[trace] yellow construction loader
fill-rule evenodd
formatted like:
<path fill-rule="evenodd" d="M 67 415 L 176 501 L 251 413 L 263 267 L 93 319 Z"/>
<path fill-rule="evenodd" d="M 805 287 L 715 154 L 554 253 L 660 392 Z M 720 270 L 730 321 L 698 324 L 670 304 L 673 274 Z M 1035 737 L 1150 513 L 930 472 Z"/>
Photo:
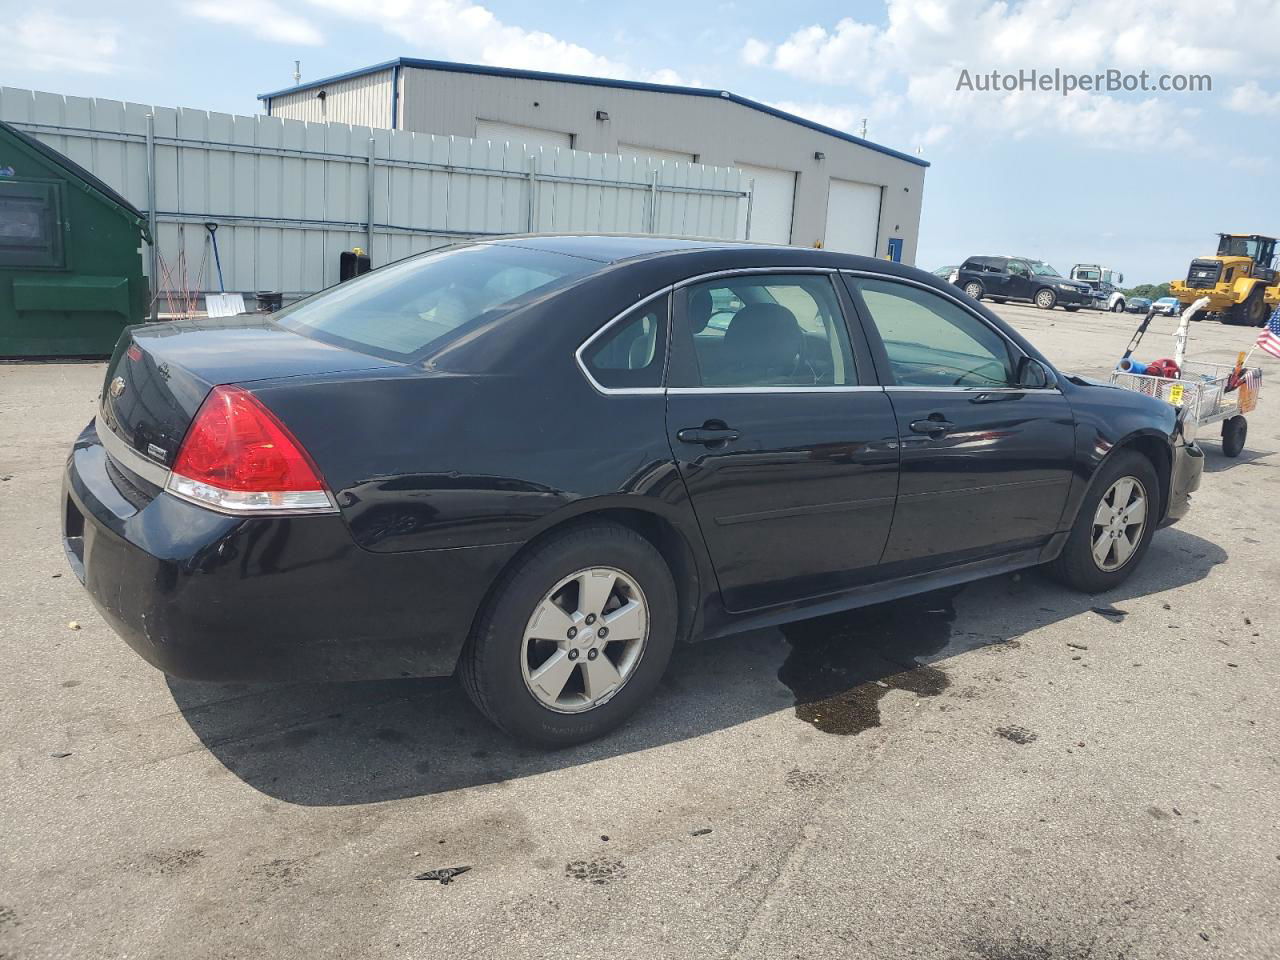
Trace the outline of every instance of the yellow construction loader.
<path fill-rule="evenodd" d="M 1280 303 L 1280 280 L 1276 267 L 1276 238 L 1257 235 L 1219 234 L 1219 244 L 1216 256 L 1193 259 L 1185 281 L 1171 281 L 1171 293 L 1185 307 L 1202 297 L 1208 297 L 1207 313 L 1216 315 L 1223 323 L 1262 327 L 1270 314 Z"/>

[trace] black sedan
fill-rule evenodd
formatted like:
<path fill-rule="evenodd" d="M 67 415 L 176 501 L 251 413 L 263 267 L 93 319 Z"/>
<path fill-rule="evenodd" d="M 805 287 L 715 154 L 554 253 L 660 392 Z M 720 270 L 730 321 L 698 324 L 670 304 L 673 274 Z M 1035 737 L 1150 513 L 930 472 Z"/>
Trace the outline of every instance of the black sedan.
<path fill-rule="evenodd" d="M 1074 587 L 1099 592 L 1120 583 L 1140 562 L 1156 528 L 1185 514 L 1200 477 L 1202 452 L 1184 437 L 1179 411 L 1164 402 L 1060 373 L 1011 327 L 940 279 L 903 265 L 819 250 L 639 237 L 536 236 L 460 245 L 386 266 L 272 315 L 136 326 L 125 332 L 108 367 L 97 416 L 76 441 L 66 466 L 62 514 L 66 554 L 105 618 L 143 658 L 168 673 L 207 681 L 384 678 L 458 673 L 480 710 L 513 735 L 550 746 L 580 741 L 611 729 L 651 696 L 676 643 L 838 611 L 1039 564 Z"/>

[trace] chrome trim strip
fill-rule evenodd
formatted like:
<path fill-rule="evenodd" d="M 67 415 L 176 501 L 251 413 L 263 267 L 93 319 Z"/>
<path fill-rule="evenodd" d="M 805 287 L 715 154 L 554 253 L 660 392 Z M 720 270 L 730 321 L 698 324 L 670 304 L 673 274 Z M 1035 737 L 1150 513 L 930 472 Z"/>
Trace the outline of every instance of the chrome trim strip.
<path fill-rule="evenodd" d="M 99 414 L 95 416 L 94 425 L 98 438 L 110 458 L 117 464 L 156 486 L 165 488 L 170 472 L 167 467 L 151 460 L 129 446 L 126 441 L 108 427 Z"/>
<path fill-rule="evenodd" d="M 715 278 L 738 275 L 748 275 L 766 273 L 795 274 L 800 273 L 833 275 L 841 271 L 836 267 L 823 267 L 794 265 L 784 266 L 730 268 L 698 275 L 678 281 L 673 285 L 676 289 L 695 283 Z"/>
<path fill-rule="evenodd" d="M 615 325 L 640 307 L 661 296 L 671 294 L 675 285 L 667 285 L 633 304 L 609 320 L 587 339 L 575 350 L 574 355 L 577 365 L 592 387 L 603 395 L 662 395 L 665 391 L 663 386 L 651 387 L 609 388 L 602 385 L 593 377 L 584 359 L 584 353 L 592 344 Z M 666 351 L 664 355 L 661 382 L 665 383 L 668 362 L 670 354 L 671 328 L 671 304 L 668 302 L 666 346 Z"/>
<path fill-rule="evenodd" d="M 966 386 L 927 386 L 891 385 L 884 388 L 888 391 L 895 392 L 953 392 L 970 393 L 975 395 L 997 393 L 1005 394 L 1024 393 L 1059 392 L 1056 388 L 1044 387 L 988 387 Z"/>
<path fill-rule="evenodd" d="M 884 392 L 885 388 L 879 385 L 822 386 L 814 385 L 797 385 L 792 386 L 724 387 L 693 387 L 667 388 L 666 392 L 671 395 L 730 394 L 766 394 L 779 393 L 783 394 L 814 393 Z"/>

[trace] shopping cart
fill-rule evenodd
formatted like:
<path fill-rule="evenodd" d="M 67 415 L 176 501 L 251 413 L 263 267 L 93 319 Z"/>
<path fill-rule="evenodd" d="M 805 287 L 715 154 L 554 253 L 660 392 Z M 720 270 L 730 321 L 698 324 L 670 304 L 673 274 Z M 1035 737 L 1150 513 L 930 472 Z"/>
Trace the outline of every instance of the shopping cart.
<path fill-rule="evenodd" d="M 1221 442 L 1224 455 L 1235 458 L 1243 449 L 1247 433 L 1246 414 L 1255 409 L 1262 385 L 1261 368 L 1244 366 L 1244 354 L 1235 365 L 1183 360 L 1187 331 L 1191 317 L 1209 301 L 1203 300 L 1192 305 L 1183 313 L 1176 337 L 1175 363 L 1178 373 L 1176 377 L 1147 372 L 1141 363 L 1126 363 L 1148 326 L 1152 314 L 1146 317 L 1132 340 L 1119 368 L 1112 372 L 1109 382 L 1120 387 L 1164 400 L 1185 411 L 1184 422 L 1188 436 L 1195 439 L 1203 427 L 1221 422 Z"/>

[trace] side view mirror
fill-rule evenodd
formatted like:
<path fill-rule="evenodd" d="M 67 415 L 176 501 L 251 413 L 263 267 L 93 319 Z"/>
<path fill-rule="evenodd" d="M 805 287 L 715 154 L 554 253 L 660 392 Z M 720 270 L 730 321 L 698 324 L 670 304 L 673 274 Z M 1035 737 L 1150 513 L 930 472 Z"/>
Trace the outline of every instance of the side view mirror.
<path fill-rule="evenodd" d="M 1056 385 L 1056 379 L 1051 371 L 1037 359 L 1025 355 L 1018 361 L 1016 373 L 1017 386 L 1029 389 L 1045 389 Z"/>

